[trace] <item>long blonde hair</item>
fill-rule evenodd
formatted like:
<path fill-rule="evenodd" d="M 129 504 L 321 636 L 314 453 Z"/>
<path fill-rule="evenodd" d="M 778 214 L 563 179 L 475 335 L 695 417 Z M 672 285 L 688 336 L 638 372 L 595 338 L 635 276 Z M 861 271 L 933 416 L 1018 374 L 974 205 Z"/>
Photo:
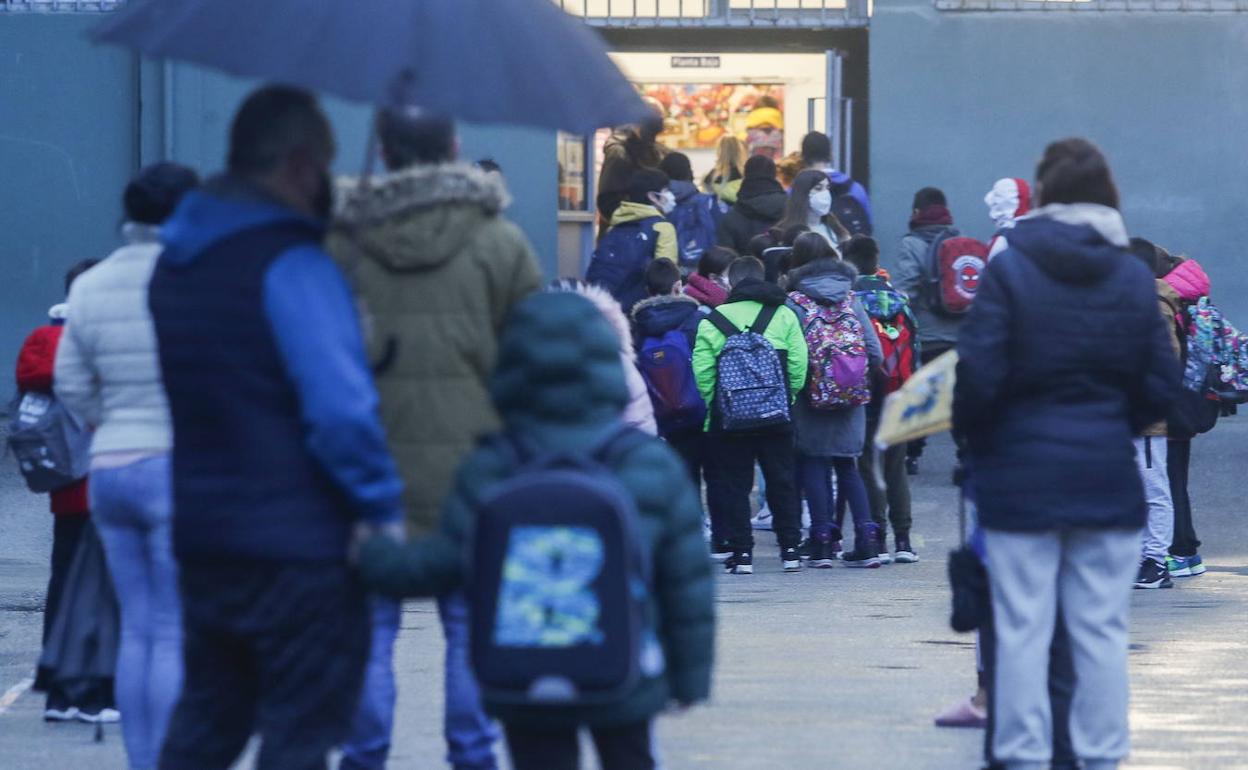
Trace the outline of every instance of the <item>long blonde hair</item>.
<path fill-rule="evenodd" d="M 712 181 L 724 183 L 743 177 L 746 158 L 746 148 L 743 142 L 734 135 L 728 134 L 720 139 L 717 150 L 717 159 L 712 175 Z"/>

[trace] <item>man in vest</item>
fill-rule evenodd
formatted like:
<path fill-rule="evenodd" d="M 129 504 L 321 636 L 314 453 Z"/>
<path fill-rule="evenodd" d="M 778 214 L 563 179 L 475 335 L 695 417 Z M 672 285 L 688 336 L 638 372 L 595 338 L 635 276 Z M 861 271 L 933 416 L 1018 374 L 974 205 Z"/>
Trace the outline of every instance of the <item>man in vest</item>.
<path fill-rule="evenodd" d="M 402 519 L 402 484 L 387 448 L 353 299 L 342 275 L 321 246 L 331 202 L 329 168 L 335 151 L 331 128 L 313 95 L 287 87 L 265 87 L 254 92 L 241 107 L 232 125 L 227 172 L 186 197 L 163 231 L 164 248 L 149 293 L 173 425 L 174 547 L 179 563 L 185 629 L 185 683 L 164 743 L 160 770 L 224 770 L 232 765 L 254 733 L 262 738 L 257 767 L 272 770 L 324 768 L 328 751 L 344 739 L 353 718 L 369 651 L 368 600 L 347 562 L 353 530 L 395 532 Z"/>

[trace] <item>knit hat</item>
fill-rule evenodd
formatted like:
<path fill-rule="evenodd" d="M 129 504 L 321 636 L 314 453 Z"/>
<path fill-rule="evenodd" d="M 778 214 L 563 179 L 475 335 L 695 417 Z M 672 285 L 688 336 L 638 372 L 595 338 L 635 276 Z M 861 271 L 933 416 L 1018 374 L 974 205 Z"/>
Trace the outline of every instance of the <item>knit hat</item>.
<path fill-rule="evenodd" d="M 989 209 L 989 214 L 998 229 L 1012 228 L 1016 219 L 1030 212 L 1031 208 L 1031 191 L 1027 182 L 1018 178 L 1004 178 L 997 181 L 984 199 Z"/>

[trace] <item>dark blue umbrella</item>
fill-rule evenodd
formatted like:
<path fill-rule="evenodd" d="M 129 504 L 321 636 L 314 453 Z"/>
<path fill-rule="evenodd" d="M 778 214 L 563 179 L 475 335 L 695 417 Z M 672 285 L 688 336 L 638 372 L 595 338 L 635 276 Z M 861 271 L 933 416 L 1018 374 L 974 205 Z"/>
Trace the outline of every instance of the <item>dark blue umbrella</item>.
<path fill-rule="evenodd" d="M 586 133 L 600 127 L 634 123 L 646 114 L 645 105 L 608 56 L 599 35 L 547 0 L 137 0 L 92 31 L 93 40 L 129 47 L 151 57 L 186 61 L 235 74 L 305 87 L 354 100 L 383 105 L 411 105 L 472 122 L 517 124 Z"/>

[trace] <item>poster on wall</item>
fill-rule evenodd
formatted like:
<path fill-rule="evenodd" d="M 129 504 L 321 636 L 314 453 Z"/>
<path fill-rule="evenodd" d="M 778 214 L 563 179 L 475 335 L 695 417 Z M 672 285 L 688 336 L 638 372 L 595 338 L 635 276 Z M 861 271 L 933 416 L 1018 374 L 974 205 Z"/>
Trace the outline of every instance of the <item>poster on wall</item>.
<path fill-rule="evenodd" d="M 777 84 L 638 84 L 637 88 L 646 100 L 661 107 L 666 122 L 662 142 L 670 148 L 679 150 L 714 149 L 723 135 L 732 134 L 748 143 L 751 153 L 767 154 L 778 159 L 783 153 L 784 86 Z"/>

